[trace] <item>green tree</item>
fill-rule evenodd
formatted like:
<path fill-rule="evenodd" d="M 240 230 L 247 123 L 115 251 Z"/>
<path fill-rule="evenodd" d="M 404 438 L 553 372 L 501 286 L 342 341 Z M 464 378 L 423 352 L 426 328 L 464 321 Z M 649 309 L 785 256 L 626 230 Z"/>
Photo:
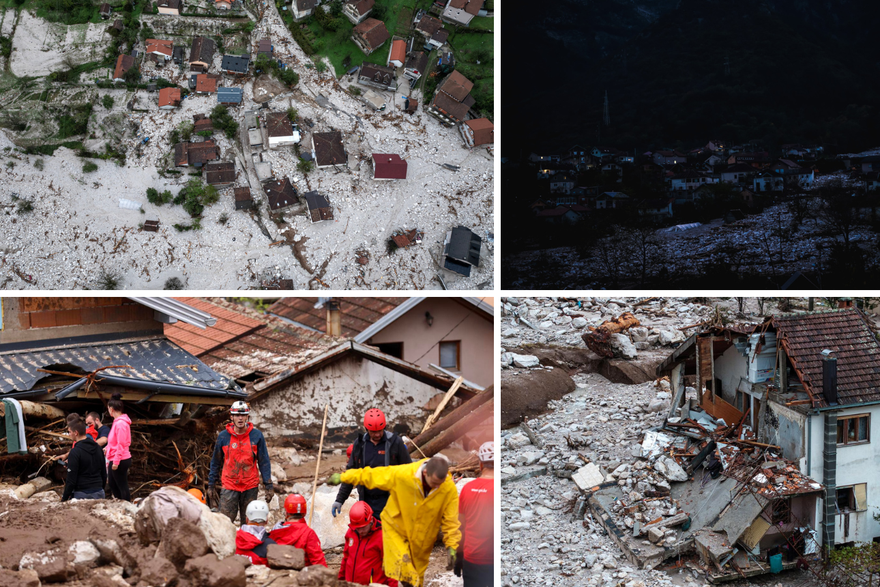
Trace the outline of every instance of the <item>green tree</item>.
<path fill-rule="evenodd" d="M 112 109 L 114 105 L 114 99 L 112 96 L 108 95 L 104 95 L 102 101 L 102 103 L 105 109 Z"/>

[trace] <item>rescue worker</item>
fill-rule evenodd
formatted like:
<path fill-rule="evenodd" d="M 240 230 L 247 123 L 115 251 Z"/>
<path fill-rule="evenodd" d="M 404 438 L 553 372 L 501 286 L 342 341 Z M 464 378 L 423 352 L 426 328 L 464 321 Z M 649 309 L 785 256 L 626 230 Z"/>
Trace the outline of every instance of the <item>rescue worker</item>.
<path fill-rule="evenodd" d="M 236 547 L 235 554 L 246 556 L 251 560 L 252 564 L 267 565 L 267 547 L 276 542 L 269 536 L 269 532 L 266 526 L 269 513 L 269 508 L 267 502 L 260 500 L 253 500 L 247 506 L 245 514 L 246 524 L 242 525 L 236 534 Z"/>
<path fill-rule="evenodd" d="M 464 587 L 493 587 L 494 581 L 494 442 L 486 442 L 479 447 L 478 454 L 480 465 L 480 476 L 464 485 L 459 498 L 459 516 L 462 536 L 455 563 L 455 576 L 463 577 Z"/>
<path fill-rule="evenodd" d="M 274 495 L 269 457 L 264 435 L 249 422 L 249 407 L 245 401 L 236 401 L 231 407 L 230 412 L 232 421 L 219 433 L 211 461 L 207 491 L 209 501 L 234 523 L 238 515 L 245 521 L 247 505 L 257 498 L 259 482 L 262 476 L 265 490 L 265 502 L 269 503 Z M 215 487 L 219 478 L 221 482 L 221 491 L 219 497 Z"/>
<path fill-rule="evenodd" d="M 284 507 L 287 513 L 285 521 L 277 523 L 270 533 L 271 538 L 280 545 L 291 545 L 304 551 L 306 566 L 319 565 L 327 566 L 319 538 L 313 529 L 308 526 L 305 519 L 307 511 L 307 503 L 304 497 L 298 494 L 290 494 L 285 498 Z"/>
<path fill-rule="evenodd" d="M 107 469 L 101 447 L 97 445 L 93 437 L 87 434 L 85 423 L 79 418 L 68 422 L 68 433 L 75 444 L 69 453 L 67 461 L 67 475 L 61 501 L 66 501 L 71 498 L 80 499 L 105 499 L 104 487 L 107 479 Z"/>
<path fill-rule="evenodd" d="M 405 586 L 422 587 L 432 548 L 441 529 L 448 556 L 448 570 L 453 568 L 461 536 L 458 515 L 458 492 L 448 471 L 448 461 L 443 455 L 439 455 L 410 464 L 375 468 L 350 469 L 344 472 L 332 474 L 327 484 L 334 485 L 342 482 L 390 492 L 382 520 L 383 526 L 384 571 L 387 576 L 401 582 Z"/>
<path fill-rule="evenodd" d="M 345 536 L 344 550 L 339 572 L 338 579 L 360 584 L 367 585 L 374 583 L 397 587 L 398 582 L 386 576 L 382 568 L 384 557 L 381 522 L 372 516 L 372 510 L 366 502 L 359 501 L 349 510 L 349 529 Z"/>
<path fill-rule="evenodd" d="M 412 460 L 404 443 L 397 434 L 386 430 L 386 417 L 380 409 L 372 408 L 367 411 L 364 417 L 365 434 L 359 435 L 353 444 L 351 456 L 345 469 L 374 468 L 410 464 Z M 358 493 L 361 501 L 365 501 L 371 506 L 374 516 L 380 518 L 388 498 L 388 492 L 378 489 L 368 489 L 363 486 L 358 486 Z M 331 513 L 333 517 L 340 513 L 343 505 L 350 495 L 353 486 L 343 482 L 331 507 Z"/>
<path fill-rule="evenodd" d="M 203 504 L 207 505 L 206 500 L 203 494 L 200 489 L 194 488 L 190 488 L 187 492 L 197 499 Z"/>

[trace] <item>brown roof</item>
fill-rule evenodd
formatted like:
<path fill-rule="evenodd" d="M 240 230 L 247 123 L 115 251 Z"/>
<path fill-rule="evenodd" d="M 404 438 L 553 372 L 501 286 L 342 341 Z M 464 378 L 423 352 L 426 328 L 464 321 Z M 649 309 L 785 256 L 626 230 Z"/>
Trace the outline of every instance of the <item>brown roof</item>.
<path fill-rule="evenodd" d="M 359 78 L 366 78 L 376 83 L 382 84 L 387 86 L 396 81 L 396 73 L 394 67 L 388 67 L 370 63 L 364 63 L 359 73 Z"/>
<path fill-rule="evenodd" d="M 200 36 L 195 38 L 191 48 L 190 59 L 190 63 L 199 62 L 203 62 L 210 65 L 213 60 L 215 45 L 213 40 L 209 38 Z"/>
<path fill-rule="evenodd" d="M 287 113 L 281 112 L 271 112 L 266 115 L 266 124 L 267 132 L 269 137 L 288 137 L 293 135 L 293 129 L 292 124 Z"/>
<path fill-rule="evenodd" d="M 211 185 L 225 184 L 234 182 L 236 174 L 234 162 L 221 162 L 209 164 L 205 166 L 205 172 L 206 182 Z"/>
<path fill-rule="evenodd" d="M 422 51 L 414 51 L 409 54 L 405 63 L 405 68 L 417 71 L 421 74 L 426 71 L 428 63 L 428 56 Z"/>
<path fill-rule="evenodd" d="M 196 92 L 212 93 L 216 92 L 219 76 L 212 74 L 198 74 L 196 80 Z"/>
<path fill-rule="evenodd" d="M 490 144 L 494 142 L 494 124 L 486 118 L 482 118 L 480 119 L 469 120 L 464 123 L 472 130 L 474 137 L 474 145 L 477 146 L 484 144 Z"/>
<path fill-rule="evenodd" d="M 417 235 L 417 229 L 413 229 L 402 234 L 392 236 L 392 239 L 398 247 L 403 248 L 407 247 L 414 243 Z"/>
<path fill-rule="evenodd" d="M 125 73 L 131 69 L 135 63 L 134 57 L 130 55 L 120 55 L 117 60 L 114 72 L 114 79 L 123 79 Z"/>
<path fill-rule="evenodd" d="M 272 46 L 271 40 L 267 38 L 264 38 L 259 41 L 258 46 L 258 53 L 267 53 L 271 52 Z"/>
<path fill-rule="evenodd" d="M 200 143 L 177 143 L 175 146 L 175 166 L 202 164 L 219 158 L 219 148 L 210 139 Z"/>
<path fill-rule="evenodd" d="M 342 138 L 342 133 L 339 131 L 319 133 L 313 133 L 314 150 L 314 154 L 317 165 L 321 166 L 330 165 L 338 165 L 345 164 L 347 160 Z"/>
<path fill-rule="evenodd" d="M 342 335 L 348 337 L 355 336 L 376 322 L 408 298 L 397 297 L 339 297 L 341 319 Z M 309 328 L 322 332 L 326 332 L 326 308 L 314 309 L 319 298 L 283 298 L 269 307 L 268 312 Z"/>
<path fill-rule="evenodd" d="M 316 191 L 312 191 L 304 194 L 310 214 L 311 221 L 316 222 L 327 220 L 333 220 L 333 211 L 327 198 Z"/>
<path fill-rule="evenodd" d="M 269 201 L 270 209 L 274 210 L 290 206 L 298 202 L 296 190 L 287 177 L 280 180 L 273 180 L 264 184 L 264 189 L 267 195 Z"/>
<path fill-rule="evenodd" d="M 417 30 L 421 31 L 427 35 L 430 36 L 443 28 L 443 24 L 439 19 L 425 14 L 420 20 L 416 27 Z"/>
<path fill-rule="evenodd" d="M 459 102 L 463 102 L 467 97 L 474 85 L 472 82 L 456 70 L 455 70 L 438 86 L 437 90 L 444 92 Z"/>
<path fill-rule="evenodd" d="M 363 16 L 367 12 L 372 9 L 375 4 L 375 0 L 349 0 L 345 3 L 351 5 L 359 16 Z"/>
<path fill-rule="evenodd" d="M 469 14 L 476 16 L 482 7 L 483 5 L 483 0 L 450 0 L 449 6 L 456 9 L 463 10 Z"/>
<path fill-rule="evenodd" d="M 173 46 L 173 42 L 168 40 L 146 39 L 145 42 L 145 51 L 147 54 L 154 53 L 158 53 L 166 56 L 170 58 L 172 56 Z"/>
<path fill-rule="evenodd" d="M 459 121 L 464 120 L 469 110 L 469 106 L 455 100 L 445 93 L 437 91 L 433 99 L 432 105 Z"/>
<path fill-rule="evenodd" d="M 100 13 L 107 13 L 111 12 L 111 8 L 109 4 L 107 3 L 102 3 L 100 7 Z"/>
<path fill-rule="evenodd" d="M 124 29 L 123 21 L 120 19 L 115 19 L 113 24 L 111 28 L 121 31 Z"/>
<path fill-rule="evenodd" d="M 173 88 L 170 87 L 159 90 L 159 95 L 158 106 L 161 107 L 170 105 L 179 106 L 181 101 L 181 92 L 180 88 Z"/>
<path fill-rule="evenodd" d="M 838 399 L 840 405 L 848 405 L 880 400 L 880 344 L 863 314 L 857 308 L 832 311 L 776 316 L 772 320 L 777 329 L 778 336 L 813 401 L 813 407 L 828 407 L 823 395 L 822 350 L 829 349 L 837 359 Z"/>
<path fill-rule="evenodd" d="M 206 118 L 204 114 L 200 114 L 202 115 L 194 115 L 194 125 L 193 132 L 198 133 L 207 130 L 214 130 L 213 125 L 211 119 Z M 195 117 L 199 116 L 199 118 Z"/>
<path fill-rule="evenodd" d="M 234 194 L 234 198 L 236 202 L 245 201 L 252 201 L 252 197 L 250 192 L 250 188 L 246 187 L 241 187 L 237 188 L 234 188 L 233 192 Z"/>
<path fill-rule="evenodd" d="M 202 329 L 179 321 L 173 324 L 165 324 L 164 329 L 165 336 L 177 345 L 197 357 L 250 333 L 264 326 L 263 321 L 239 312 L 236 304 L 219 299 L 187 298 L 175 298 L 195 309 L 208 313 L 218 320 L 215 325 L 206 329 Z"/>
<path fill-rule="evenodd" d="M 164 7 L 174 9 L 179 9 L 181 4 L 180 0 L 159 0 L 158 7 Z"/>
<path fill-rule="evenodd" d="M 382 21 L 372 18 L 368 18 L 353 28 L 354 34 L 363 38 L 369 48 L 374 49 L 382 44 L 390 38 L 390 34 Z"/>

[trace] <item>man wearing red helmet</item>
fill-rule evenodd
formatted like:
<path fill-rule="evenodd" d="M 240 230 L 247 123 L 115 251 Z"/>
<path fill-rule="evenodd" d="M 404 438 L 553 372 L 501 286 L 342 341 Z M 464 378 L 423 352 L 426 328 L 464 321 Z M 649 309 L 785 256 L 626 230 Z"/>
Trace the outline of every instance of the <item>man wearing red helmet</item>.
<path fill-rule="evenodd" d="M 367 585 L 375 583 L 396 587 L 399 582 L 386 576 L 382 568 L 384 556 L 381 522 L 373 517 L 371 508 L 366 502 L 360 501 L 353 505 L 349 513 L 350 525 L 345 537 L 345 543 L 338 578 L 349 582 Z"/>
<path fill-rule="evenodd" d="M 284 506 L 287 513 L 286 520 L 277 524 L 268 534 L 276 543 L 284 545 L 291 545 L 305 552 L 305 566 L 320 565 L 327 566 L 318 535 L 306 524 L 305 517 L 307 510 L 307 504 L 305 498 L 298 494 L 290 494 L 285 498 Z"/>
<path fill-rule="evenodd" d="M 386 417 L 380 409 L 372 408 L 367 411 L 364 418 L 365 434 L 359 435 L 353 444 L 351 455 L 345 470 L 353 469 L 385 467 L 411 463 L 412 459 L 402 439 L 396 434 L 386 430 Z M 359 499 L 369 504 L 375 517 L 380 518 L 389 496 L 387 491 L 358 486 Z M 336 500 L 331 509 L 333 517 L 340 513 L 342 506 L 348 498 L 353 488 L 350 484 L 343 483 L 340 487 Z"/>

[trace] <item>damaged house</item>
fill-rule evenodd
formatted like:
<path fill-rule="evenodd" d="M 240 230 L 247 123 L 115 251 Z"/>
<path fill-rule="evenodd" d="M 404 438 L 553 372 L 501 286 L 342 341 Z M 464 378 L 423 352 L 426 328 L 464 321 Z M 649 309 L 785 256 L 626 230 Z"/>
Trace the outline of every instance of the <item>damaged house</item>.
<path fill-rule="evenodd" d="M 658 374 L 669 377 L 673 402 L 669 420 L 673 428 L 691 421 L 738 426 L 740 438 L 757 447 L 771 447 L 782 460 L 794 463 L 798 475 L 807 475 L 816 487 L 820 482 L 825 489 L 800 507 L 799 519 L 817 533 L 817 540 L 824 545 L 868 542 L 880 538 L 880 523 L 872 517 L 867 505 L 880 500 L 876 469 L 865 464 L 877 462 L 878 454 L 871 441 L 871 419 L 880 414 L 880 347 L 872 323 L 860 310 L 850 307 L 845 300 L 839 310 L 780 315 L 767 318 L 761 325 L 717 326 L 694 334 L 658 367 Z"/>

